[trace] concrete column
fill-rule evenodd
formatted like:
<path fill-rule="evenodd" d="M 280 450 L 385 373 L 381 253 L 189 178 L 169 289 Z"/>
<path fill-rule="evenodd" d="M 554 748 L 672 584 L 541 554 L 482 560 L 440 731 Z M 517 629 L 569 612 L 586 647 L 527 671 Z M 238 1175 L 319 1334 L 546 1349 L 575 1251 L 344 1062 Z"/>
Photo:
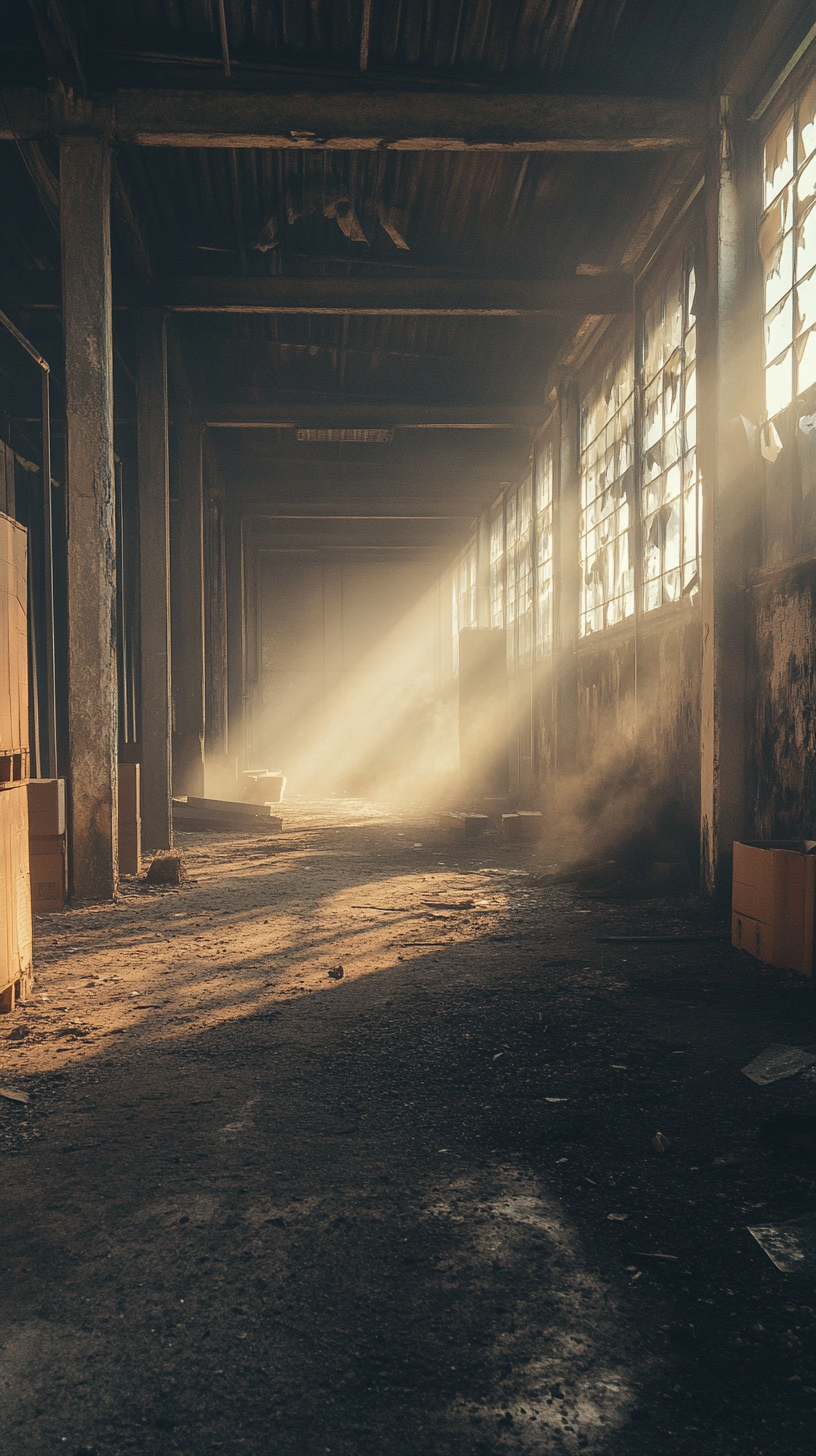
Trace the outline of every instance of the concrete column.
<path fill-rule="evenodd" d="M 560 394 L 560 431 L 559 462 L 555 508 L 555 604 L 553 669 L 554 673 L 555 767 L 559 773 L 570 773 L 576 766 L 578 717 L 577 708 L 577 650 L 579 638 L 580 583 L 579 537 L 580 507 L 580 431 L 578 385 L 570 381 L 562 387 Z"/>
<path fill-rule="evenodd" d="M 60 141 L 62 279 L 65 352 L 68 496 L 68 715 L 70 763 L 68 767 L 71 894 L 78 899 L 112 899 L 118 884 L 117 818 L 117 695 L 115 605 L 115 519 L 113 437 L 113 366 L 110 249 L 110 150 L 104 138 L 69 137 Z"/>
<path fill-rule="evenodd" d="M 148 309 L 136 311 L 137 425 L 140 554 L 142 767 L 141 774 L 143 844 L 151 850 L 172 846 L 171 777 L 172 719 L 171 698 L 169 500 L 169 468 L 165 321 L 161 309 Z"/>
<path fill-rule="evenodd" d="M 759 453 L 748 450 L 740 415 L 757 424 L 762 410 L 760 269 L 757 260 L 757 225 L 761 201 L 759 142 L 749 133 L 740 99 L 723 97 L 712 132 L 707 171 L 707 285 L 698 295 L 697 316 L 700 333 L 699 448 L 703 487 L 702 561 L 701 874 L 706 891 L 726 895 L 730 887 L 733 839 L 743 837 L 750 823 L 746 710 L 747 615 L 745 586 L 748 555 L 760 542 L 759 505 L 762 480 Z"/>
<path fill-rule="evenodd" d="M 204 538 L 202 452 L 202 426 L 196 422 L 185 422 L 180 426 L 178 440 L 178 489 L 179 501 L 177 558 L 174 564 L 173 579 L 174 600 L 173 605 L 174 639 L 173 686 L 174 718 L 173 747 L 173 783 L 176 794 L 204 796 L 205 681 L 204 610 Z"/>
<path fill-rule="evenodd" d="M 245 766 L 244 681 L 244 612 L 245 608 L 243 532 L 240 510 L 231 510 L 227 504 L 225 525 L 227 606 L 227 687 L 228 709 L 228 751 L 231 762 L 237 765 L 239 773 Z"/>

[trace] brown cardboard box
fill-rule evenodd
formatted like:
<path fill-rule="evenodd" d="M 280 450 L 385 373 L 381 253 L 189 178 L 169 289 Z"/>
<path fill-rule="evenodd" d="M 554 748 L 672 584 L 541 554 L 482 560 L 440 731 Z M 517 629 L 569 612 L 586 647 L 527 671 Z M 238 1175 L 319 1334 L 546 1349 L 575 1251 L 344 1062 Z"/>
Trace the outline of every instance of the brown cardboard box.
<path fill-rule="evenodd" d="M 783 969 L 793 969 L 807 975 L 812 974 L 814 953 L 814 918 L 816 903 L 816 841 L 790 841 L 734 842 L 732 905 L 732 943 L 767 963 Z"/>
<path fill-rule="evenodd" d="M 125 763 L 120 761 L 118 767 L 118 845 L 120 874 L 137 875 L 140 870 L 141 848 L 140 787 L 140 763 Z"/>
<path fill-rule="evenodd" d="M 29 781 L 27 785 L 28 797 L 29 829 L 30 836 L 65 836 L 65 779 L 41 779 Z"/>
<path fill-rule="evenodd" d="M 28 806 L 25 784 L 0 789 L 0 1010 L 13 1010 L 16 999 L 26 999 L 32 985 L 32 933 L 29 865 Z"/>
<path fill-rule="evenodd" d="M 5 514 L 0 514 L 0 755 L 16 754 L 28 749 L 28 676 L 27 608 L 27 531 Z M 17 772 L 9 772 L 4 775 L 7 781 L 18 777 Z"/>
<path fill-rule="evenodd" d="M 67 861 L 64 835 L 35 835 L 31 834 L 29 840 L 31 897 L 33 915 L 57 912 L 63 910 L 67 886 Z"/>
<path fill-rule="evenodd" d="M 543 815 L 537 811 L 519 811 L 502 815 L 502 832 L 504 840 L 531 842 L 541 838 L 543 830 Z"/>

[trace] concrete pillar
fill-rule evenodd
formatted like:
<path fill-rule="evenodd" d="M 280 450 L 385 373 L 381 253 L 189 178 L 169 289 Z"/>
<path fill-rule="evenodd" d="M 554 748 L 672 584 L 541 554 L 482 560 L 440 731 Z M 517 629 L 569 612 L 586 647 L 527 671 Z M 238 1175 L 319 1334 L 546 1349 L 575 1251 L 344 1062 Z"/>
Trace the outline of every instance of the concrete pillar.
<path fill-rule="evenodd" d="M 184 422 L 178 430 L 178 490 L 179 504 L 176 560 L 173 572 L 173 613 L 174 635 L 173 684 L 174 721 L 173 744 L 173 786 L 177 794 L 200 796 L 204 794 L 205 672 L 204 619 L 204 538 L 202 448 L 202 426 L 196 422 Z"/>
<path fill-rule="evenodd" d="M 702 621 L 701 809 L 701 871 L 706 891 L 726 895 L 730 887 L 733 839 L 743 837 L 750 826 L 746 684 L 747 617 L 745 585 L 749 553 L 757 549 L 760 538 L 761 462 L 758 451 L 749 451 L 740 415 L 757 424 L 762 410 L 760 270 L 757 261 L 757 226 L 761 200 L 759 143 L 746 126 L 743 102 L 723 97 L 712 135 L 707 170 L 707 233 L 706 286 L 698 296 L 697 316 L 700 333 L 699 445 L 703 498 L 701 593 Z"/>
<path fill-rule="evenodd" d="M 141 612 L 142 836 L 146 849 L 168 848 L 172 845 L 171 778 L 172 720 L 171 701 L 169 487 L 166 338 L 164 316 L 160 309 L 143 309 L 136 312 L 137 418 Z"/>
<path fill-rule="evenodd" d="M 226 547 L 227 625 L 228 752 L 232 764 L 237 766 L 239 773 L 245 766 L 244 681 L 244 564 L 243 533 L 240 512 L 227 507 L 225 527 Z"/>
<path fill-rule="evenodd" d="M 577 705 L 577 650 L 579 638 L 580 583 L 579 536 L 580 508 L 580 429 L 578 387 L 573 381 L 563 385 L 559 396 L 560 438 L 555 509 L 555 558 L 554 565 L 555 603 L 553 670 L 554 674 L 555 738 L 555 767 L 559 773 L 570 773 L 576 766 L 578 718 Z"/>
<path fill-rule="evenodd" d="M 65 355 L 68 498 L 68 721 L 70 761 L 68 767 L 71 894 L 78 899 L 112 899 L 118 884 L 116 755 L 118 738 L 115 609 L 115 516 L 113 440 L 113 367 L 110 247 L 110 150 L 103 138 L 79 136 L 60 139 L 62 281 Z"/>

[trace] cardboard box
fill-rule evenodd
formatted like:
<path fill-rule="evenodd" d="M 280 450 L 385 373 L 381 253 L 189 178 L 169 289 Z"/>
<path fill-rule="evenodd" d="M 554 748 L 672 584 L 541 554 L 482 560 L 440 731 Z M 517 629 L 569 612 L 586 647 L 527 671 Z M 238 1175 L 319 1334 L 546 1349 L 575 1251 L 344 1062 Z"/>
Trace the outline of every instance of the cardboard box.
<path fill-rule="evenodd" d="M 27 531 L 5 514 L 0 514 L 0 755 L 13 755 L 29 749 L 28 700 L 27 577 Z M 16 770 L 3 774 L 7 782 L 21 777 Z"/>
<path fill-rule="evenodd" d="M 32 959 L 32 920 L 29 869 L 28 803 L 26 785 L 16 785 L 0 790 L 0 1010 L 13 1011 L 16 1000 L 25 1000 L 33 984 Z"/>
<path fill-rule="evenodd" d="M 67 890 L 67 861 L 65 839 L 62 835 L 29 835 L 30 874 L 32 914 L 59 912 L 63 909 Z"/>
<path fill-rule="evenodd" d="M 531 842 L 539 840 L 543 832 L 543 815 L 537 811 L 519 811 L 516 813 L 502 814 L 502 832 L 504 840 Z"/>
<path fill-rule="evenodd" d="M 30 836 L 65 836 L 65 779 L 40 779 L 29 781 L 27 785 L 28 798 L 29 832 Z"/>
<path fill-rule="evenodd" d="M 140 769 L 140 763 L 118 762 L 118 848 L 120 873 L 126 875 L 138 875 L 141 867 Z"/>
<path fill-rule="evenodd" d="M 732 943 L 767 963 L 783 969 L 793 969 L 807 975 L 812 975 L 814 952 L 814 919 L 816 904 L 816 841 L 787 841 L 734 842 L 732 901 Z"/>

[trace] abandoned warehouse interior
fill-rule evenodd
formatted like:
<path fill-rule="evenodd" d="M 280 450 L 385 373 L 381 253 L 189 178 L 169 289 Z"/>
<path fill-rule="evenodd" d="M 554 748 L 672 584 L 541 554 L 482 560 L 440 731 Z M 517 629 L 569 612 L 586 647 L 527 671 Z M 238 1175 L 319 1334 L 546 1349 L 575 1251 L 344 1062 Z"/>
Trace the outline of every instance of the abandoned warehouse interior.
<path fill-rule="evenodd" d="M 0 642 L 0 850 L 2 910 L 0 1140 L 10 1275 L 3 1298 L 13 1392 L 0 1413 L 4 1451 L 344 1453 L 553 1452 L 809 1456 L 814 1317 L 812 985 L 816 795 L 816 36 L 812 7 L 789 0 L 326 1 L 306 7 L 287 0 L 7 0 L 0 46 Z M 756 1084 L 738 1071 L 770 1042 L 800 1049 L 795 1078 Z"/>

